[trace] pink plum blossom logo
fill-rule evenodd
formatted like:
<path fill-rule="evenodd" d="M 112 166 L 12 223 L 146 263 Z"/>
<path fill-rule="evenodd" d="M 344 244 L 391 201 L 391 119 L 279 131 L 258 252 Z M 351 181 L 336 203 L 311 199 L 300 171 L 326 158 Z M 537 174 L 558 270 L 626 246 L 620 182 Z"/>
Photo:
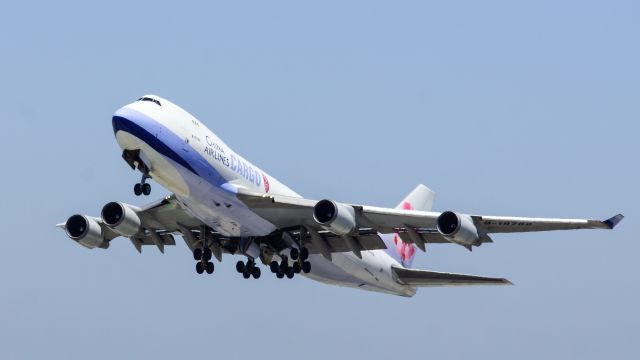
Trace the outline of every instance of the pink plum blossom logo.
<path fill-rule="evenodd" d="M 394 243 L 396 247 L 397 252 L 400 257 L 403 264 L 411 260 L 415 253 L 415 247 L 411 244 L 404 243 L 397 233 L 394 236 Z M 403 210 L 413 210 L 412 204 L 408 202 L 404 202 L 402 206 Z"/>

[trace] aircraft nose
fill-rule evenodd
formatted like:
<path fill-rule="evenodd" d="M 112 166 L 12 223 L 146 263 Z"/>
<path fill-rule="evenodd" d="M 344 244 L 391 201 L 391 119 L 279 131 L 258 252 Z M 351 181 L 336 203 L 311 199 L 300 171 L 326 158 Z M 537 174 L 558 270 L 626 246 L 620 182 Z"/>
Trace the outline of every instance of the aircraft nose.
<path fill-rule="evenodd" d="M 128 119 L 131 117 L 130 114 L 126 114 L 126 106 L 117 110 L 112 117 L 112 123 L 114 134 L 117 134 L 117 132 L 122 130 L 125 131 L 127 130 L 128 126 L 132 119 Z"/>
<path fill-rule="evenodd" d="M 128 133 L 135 133 L 137 129 L 146 128 L 144 118 L 142 115 L 126 106 L 119 109 L 113 114 L 112 119 L 112 123 L 114 134 L 117 134 L 120 130 Z"/>

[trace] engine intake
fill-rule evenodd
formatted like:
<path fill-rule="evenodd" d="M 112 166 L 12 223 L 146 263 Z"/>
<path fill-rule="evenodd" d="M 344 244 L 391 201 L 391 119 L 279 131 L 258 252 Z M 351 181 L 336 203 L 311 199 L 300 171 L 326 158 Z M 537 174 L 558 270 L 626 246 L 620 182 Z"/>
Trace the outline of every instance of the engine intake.
<path fill-rule="evenodd" d="M 86 247 L 92 249 L 96 247 L 104 248 L 108 248 L 108 243 L 104 238 L 102 234 L 102 229 L 99 223 L 95 219 L 82 215 L 77 214 L 70 217 L 65 224 L 65 230 L 68 237 Z"/>
<path fill-rule="evenodd" d="M 104 206 L 101 213 L 102 219 L 105 225 L 120 235 L 128 237 L 136 235 L 141 230 L 141 221 L 138 215 L 137 216 L 138 209 L 126 204 L 115 202 L 110 202 Z"/>
<path fill-rule="evenodd" d="M 437 229 L 441 235 L 451 242 L 465 246 L 478 245 L 479 239 L 478 231 L 470 215 L 459 214 L 452 211 L 445 211 L 437 218 Z"/>
<path fill-rule="evenodd" d="M 337 203 L 331 200 L 320 200 L 314 207 L 313 212 L 315 221 L 326 229 L 337 235 L 345 235 L 353 233 L 356 231 L 357 227 L 355 219 L 355 210 L 350 206 L 343 204 Z"/>

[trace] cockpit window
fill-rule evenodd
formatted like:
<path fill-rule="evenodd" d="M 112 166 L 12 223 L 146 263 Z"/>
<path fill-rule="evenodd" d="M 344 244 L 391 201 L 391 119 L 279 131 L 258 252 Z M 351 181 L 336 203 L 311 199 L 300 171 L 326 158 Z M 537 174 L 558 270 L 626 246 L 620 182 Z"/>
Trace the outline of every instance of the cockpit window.
<path fill-rule="evenodd" d="M 147 101 L 152 102 L 158 105 L 158 106 L 162 106 L 160 102 L 157 100 L 152 98 L 146 97 L 142 97 L 137 100 L 138 101 Z"/>

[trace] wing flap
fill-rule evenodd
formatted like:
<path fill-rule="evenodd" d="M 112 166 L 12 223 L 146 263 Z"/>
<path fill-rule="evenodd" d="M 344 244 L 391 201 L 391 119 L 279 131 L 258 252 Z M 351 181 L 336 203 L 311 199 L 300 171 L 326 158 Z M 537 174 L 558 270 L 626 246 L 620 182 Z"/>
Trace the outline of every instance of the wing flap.
<path fill-rule="evenodd" d="M 378 234 L 375 233 L 371 234 L 365 234 L 353 236 L 362 250 L 381 250 L 386 249 L 385 243 Z M 331 253 L 348 252 L 352 251 L 344 239 L 332 233 L 331 233 L 325 231 L 319 234 L 322 239 L 328 246 L 327 250 Z M 305 235 L 303 242 L 310 252 L 315 254 L 322 253 L 322 249 L 318 248 L 310 235 Z"/>
<path fill-rule="evenodd" d="M 472 275 L 451 273 L 412 269 L 394 267 L 392 268 L 397 280 L 407 285 L 422 287 L 443 286 L 481 285 L 513 285 L 509 280 L 502 278 L 495 278 Z"/>

